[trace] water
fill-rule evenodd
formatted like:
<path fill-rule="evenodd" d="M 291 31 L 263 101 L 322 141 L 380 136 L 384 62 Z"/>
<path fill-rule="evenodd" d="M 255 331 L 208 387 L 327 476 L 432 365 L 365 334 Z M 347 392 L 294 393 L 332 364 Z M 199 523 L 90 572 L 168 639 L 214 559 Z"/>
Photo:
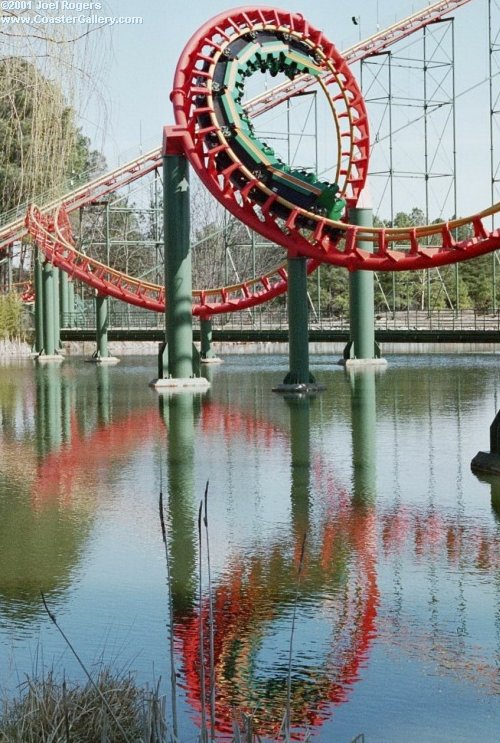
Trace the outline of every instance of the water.
<path fill-rule="evenodd" d="M 312 401 L 282 399 L 270 390 L 287 372 L 286 357 L 228 357 L 224 365 L 212 371 L 212 388 L 205 396 L 160 396 L 147 385 L 155 375 L 155 359 L 124 360 L 115 368 L 97 368 L 77 360 L 46 368 L 24 362 L 0 366 L 0 678 L 3 689 L 12 694 L 25 675 L 53 666 L 77 680 L 83 673 L 42 608 L 40 590 L 92 673 L 104 664 L 136 673 L 141 684 L 169 678 L 168 607 L 165 558 L 158 514 L 158 493 L 163 489 L 167 519 L 182 741 L 196 740 L 200 706 L 200 616 L 208 656 L 208 578 L 206 537 L 202 529 L 202 592 L 200 613 L 198 508 L 208 479 L 208 523 L 215 634 L 214 642 L 219 735 L 229 730 L 233 709 L 252 710 L 262 731 L 270 737 L 278 729 L 285 707 L 289 665 L 291 669 L 292 721 L 297 733 L 311 727 L 315 740 L 347 743 L 360 732 L 371 742 L 497 741 L 499 728 L 500 594 L 500 499 L 497 485 L 479 481 L 470 471 L 470 461 L 479 449 L 489 449 L 489 425 L 498 406 L 499 370 L 495 355 L 392 357 L 386 372 L 347 373 L 326 356 L 313 357 L 314 373 L 328 390 Z"/>

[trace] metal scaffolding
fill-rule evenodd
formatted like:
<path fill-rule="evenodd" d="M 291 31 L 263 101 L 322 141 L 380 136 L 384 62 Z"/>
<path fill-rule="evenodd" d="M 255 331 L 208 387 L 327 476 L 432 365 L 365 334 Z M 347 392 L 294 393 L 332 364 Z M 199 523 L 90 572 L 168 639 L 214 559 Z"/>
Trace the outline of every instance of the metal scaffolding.
<path fill-rule="evenodd" d="M 371 120 L 372 144 L 370 180 L 372 185 L 375 215 L 393 225 L 398 225 L 405 213 L 418 224 L 449 219 L 457 214 L 456 159 L 456 115 L 454 18 L 445 18 L 425 27 L 398 48 L 368 57 L 361 62 L 361 83 Z M 432 269 L 422 276 L 422 309 L 433 310 L 433 297 L 443 293 L 448 307 L 459 309 L 459 269 L 458 264 L 451 270 Z M 408 298 L 403 296 L 405 279 L 393 273 L 390 287 L 377 283 L 385 305 L 395 312 Z"/>

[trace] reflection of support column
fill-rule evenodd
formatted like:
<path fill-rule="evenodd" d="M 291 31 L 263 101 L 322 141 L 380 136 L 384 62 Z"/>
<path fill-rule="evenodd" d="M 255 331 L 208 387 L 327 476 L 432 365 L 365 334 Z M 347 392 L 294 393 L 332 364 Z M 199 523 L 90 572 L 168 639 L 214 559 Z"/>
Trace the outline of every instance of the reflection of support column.
<path fill-rule="evenodd" d="M 42 269 L 42 284 L 43 348 L 42 353 L 37 357 L 39 361 L 62 361 L 62 356 L 57 354 L 58 344 L 58 338 L 56 338 L 55 315 L 56 310 L 55 295 L 55 284 L 54 267 L 48 262 L 44 262 Z"/>
<path fill-rule="evenodd" d="M 201 354 L 200 363 L 205 364 L 222 363 L 222 359 L 218 358 L 212 348 L 212 321 L 210 317 L 200 317 L 200 335 L 201 345 L 200 356 Z"/>
<path fill-rule="evenodd" d="M 295 532 L 299 537 L 308 532 L 310 497 L 310 398 L 294 396 L 288 402 L 290 417 L 291 463 L 291 497 L 292 519 Z"/>
<path fill-rule="evenodd" d="M 98 364 L 96 369 L 97 375 L 97 405 L 98 421 L 100 425 L 108 425 L 111 419 L 110 385 L 109 372 L 107 365 L 102 365 Z"/>
<path fill-rule="evenodd" d="M 196 602 L 196 524 L 197 514 L 193 504 L 194 474 L 194 442 L 195 438 L 193 396 L 188 393 L 180 393 L 169 397 L 160 396 L 160 409 L 168 429 L 167 479 L 168 483 L 168 517 L 170 528 L 169 541 L 171 556 L 171 588 L 174 614 L 177 618 L 189 614 Z"/>
<path fill-rule="evenodd" d="M 375 340 L 374 285 L 374 276 L 372 272 L 359 270 L 349 273 L 350 323 L 350 340 L 344 350 L 344 361 L 346 365 L 386 364 L 386 360 L 380 359 L 380 352 Z M 373 214 L 371 208 L 352 208 L 349 213 L 350 222 L 361 227 L 371 227 L 373 223 Z M 371 243 L 358 239 L 358 247 L 363 250 L 373 250 Z"/>
<path fill-rule="evenodd" d="M 113 364 L 119 362 L 118 358 L 110 355 L 108 349 L 108 338 L 109 302 L 108 297 L 97 293 L 95 297 L 96 333 L 96 343 L 97 347 L 90 361 L 101 363 Z"/>
<path fill-rule="evenodd" d="M 62 424 L 62 385 L 60 368 L 55 368 L 52 364 L 38 369 L 36 373 L 36 381 L 37 399 L 36 410 L 37 440 L 39 448 L 39 456 L 43 457 L 50 452 L 60 448 L 63 439 Z"/>
<path fill-rule="evenodd" d="M 307 280 L 307 274 L 306 259 L 302 257 L 288 257 L 288 293 L 287 297 L 289 334 L 289 371 L 282 384 L 273 389 L 277 392 L 296 392 L 301 393 L 322 390 L 325 386 L 317 384 L 309 369 L 308 307 Z"/>
<path fill-rule="evenodd" d="M 196 377 L 198 366 L 193 343 L 192 312 L 192 274 L 190 236 L 190 200 L 189 167 L 187 159 L 184 153 L 182 135 L 173 128 L 165 128 L 163 170 L 164 200 L 165 284 L 166 306 L 165 314 L 166 340 L 159 350 L 158 378 L 151 383 L 154 387 L 205 387 L 209 384 L 206 379 Z"/>
<path fill-rule="evenodd" d="M 350 370 L 353 462 L 353 500 L 359 504 L 368 505 L 374 503 L 376 492 L 376 398 L 375 369 Z"/>
<path fill-rule="evenodd" d="M 65 375 L 62 379 L 61 403 L 62 429 L 63 440 L 65 444 L 69 444 L 71 441 L 71 428 L 73 404 L 72 383 Z"/>
<path fill-rule="evenodd" d="M 43 282 L 41 257 L 39 252 L 36 248 L 33 260 L 34 260 L 34 266 L 35 306 L 35 350 L 38 354 L 42 353 L 44 346 L 43 330 L 44 326 L 43 317 Z"/>

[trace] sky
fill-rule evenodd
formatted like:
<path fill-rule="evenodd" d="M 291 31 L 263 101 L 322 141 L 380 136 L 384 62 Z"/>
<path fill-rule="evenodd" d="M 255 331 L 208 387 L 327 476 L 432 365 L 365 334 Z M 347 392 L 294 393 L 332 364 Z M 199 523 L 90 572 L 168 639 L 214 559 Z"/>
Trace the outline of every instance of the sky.
<path fill-rule="evenodd" d="M 189 37 L 211 17 L 242 4 L 223 0 L 141 0 L 107 0 L 106 5 L 110 16 L 139 16 L 143 21 L 138 25 L 116 25 L 94 35 L 94 43 L 102 45 L 102 67 L 95 86 L 100 96 L 90 97 L 80 111 L 82 128 L 95 146 L 103 151 L 111 167 L 160 145 L 163 125 L 174 123 L 169 99 L 176 63 Z M 460 176 L 458 191 L 458 214 L 467 214 L 485 207 L 490 203 L 489 140 L 489 101 L 487 84 L 478 85 L 488 75 L 488 0 L 473 0 L 455 12 L 455 33 L 456 55 L 455 80 L 457 99 L 457 159 Z M 303 13 L 312 24 L 319 28 L 342 50 L 383 28 L 421 9 L 431 3 L 401 0 L 396 4 L 381 0 L 301 0 L 275 0 L 276 7 Z M 408 160 L 408 170 L 412 172 L 421 166 L 421 150 L 411 142 L 419 137 L 408 128 L 407 142 L 408 156 L 402 154 L 406 136 L 401 135 L 397 143 L 401 159 Z M 411 182 L 400 189 L 402 208 L 422 204 L 421 189 L 413 196 Z M 421 81 L 408 79 L 408 89 L 412 95 L 420 90 Z M 492 0 L 494 13 L 500 29 L 500 0 Z M 397 85 L 405 86 L 404 74 Z M 352 21 L 353 15 L 359 19 L 357 27 Z M 461 94 L 468 88 L 474 88 L 468 95 Z M 427 153 L 431 161 L 439 155 Z M 359 76 L 359 65 L 354 67 L 355 74 Z M 500 161 L 500 137 L 497 155 Z M 451 151 L 451 145 L 441 149 Z M 405 110 L 403 117 L 411 115 Z M 374 121 L 378 114 L 374 109 Z"/>

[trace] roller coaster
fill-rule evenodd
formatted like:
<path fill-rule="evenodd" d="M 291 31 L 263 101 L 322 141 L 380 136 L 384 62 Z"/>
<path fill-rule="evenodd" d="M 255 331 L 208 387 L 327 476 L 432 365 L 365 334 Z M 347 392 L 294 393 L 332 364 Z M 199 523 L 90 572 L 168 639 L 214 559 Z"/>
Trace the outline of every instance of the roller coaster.
<path fill-rule="evenodd" d="M 349 65 L 377 53 L 464 5 L 468 0 L 447 0 L 438 2 L 341 53 L 301 15 L 267 7 L 241 8 L 215 17 L 196 32 L 186 46 L 177 65 L 171 97 L 176 125 L 167 128 L 164 150 L 155 150 L 68 194 L 39 208 L 31 204 L 25 218 L 20 217 L 0 229 L 0 248 L 11 244 L 28 232 L 48 261 L 105 295 L 160 313 L 165 309 L 165 287 L 127 275 L 83 254 L 77 249 L 68 214 L 161 167 L 165 147 L 173 146 L 187 158 L 204 185 L 235 217 L 264 238 L 284 248 L 288 255 L 308 257 L 309 272 L 325 262 L 351 270 L 400 271 L 433 268 L 477 257 L 500 248 L 500 231 L 486 227 L 486 221 L 500 210 L 499 203 L 469 217 L 415 228 L 362 228 L 348 223 L 349 208 L 357 206 L 368 176 L 370 145 L 368 116 L 362 94 Z M 337 152 L 334 178 L 328 182 L 311 172 L 292 167 L 255 133 L 253 118 L 314 86 L 321 89 L 329 109 Z M 229 286 L 197 289 L 193 292 L 193 314 L 203 316 L 240 310 L 266 302 L 288 290 L 286 264 L 269 272 Z M 288 81 L 245 102 L 246 83 L 257 71 L 284 75 Z M 459 240 L 456 236 L 459 228 L 466 228 L 470 236 Z"/>

